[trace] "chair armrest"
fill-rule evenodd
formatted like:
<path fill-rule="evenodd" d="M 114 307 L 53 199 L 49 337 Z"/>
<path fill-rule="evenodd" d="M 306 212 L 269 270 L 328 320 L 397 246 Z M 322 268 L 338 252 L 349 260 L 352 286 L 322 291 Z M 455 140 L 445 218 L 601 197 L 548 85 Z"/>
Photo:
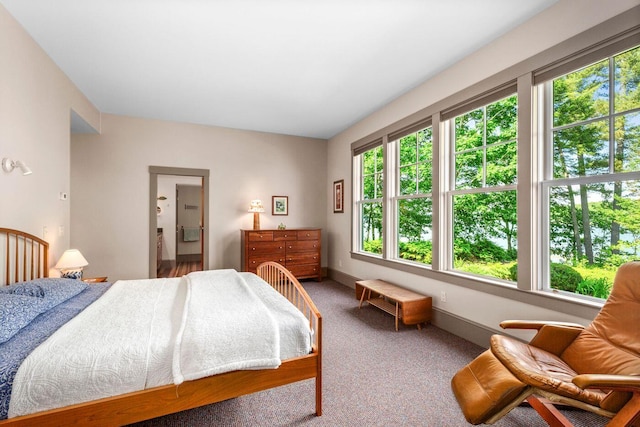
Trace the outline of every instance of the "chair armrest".
<path fill-rule="evenodd" d="M 584 328 L 582 325 L 564 322 L 515 320 L 500 322 L 500 326 L 505 329 L 522 329 L 537 330 L 535 335 L 528 344 L 551 353 L 559 357 L 562 353 L 576 338 Z"/>
<path fill-rule="evenodd" d="M 563 322 L 549 321 L 527 320 L 507 320 L 500 323 L 500 326 L 504 329 L 533 329 L 540 330 L 544 326 L 558 326 L 570 328 L 584 329 L 584 326 L 576 323 Z"/>
<path fill-rule="evenodd" d="M 592 388 L 596 388 L 604 390 L 627 391 L 627 392 L 640 393 L 640 376 L 632 375 L 591 374 L 581 374 L 576 376 L 572 380 L 572 382 L 582 389 Z"/>

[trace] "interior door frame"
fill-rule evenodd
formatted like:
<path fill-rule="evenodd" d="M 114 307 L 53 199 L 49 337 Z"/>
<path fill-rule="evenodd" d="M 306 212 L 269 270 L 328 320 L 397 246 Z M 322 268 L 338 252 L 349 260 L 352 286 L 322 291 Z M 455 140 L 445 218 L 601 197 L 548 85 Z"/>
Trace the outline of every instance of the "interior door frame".
<path fill-rule="evenodd" d="M 149 210 L 149 278 L 157 278 L 157 203 L 158 175 L 166 175 L 189 176 L 198 177 L 202 178 L 202 183 L 203 205 L 202 209 L 203 220 L 202 243 L 203 247 L 202 254 L 202 264 L 203 270 L 208 270 L 209 258 L 209 246 L 208 242 L 209 218 L 208 212 L 209 200 L 209 181 L 210 171 L 207 169 L 198 169 L 171 167 L 154 166 L 149 166 L 150 181 Z"/>

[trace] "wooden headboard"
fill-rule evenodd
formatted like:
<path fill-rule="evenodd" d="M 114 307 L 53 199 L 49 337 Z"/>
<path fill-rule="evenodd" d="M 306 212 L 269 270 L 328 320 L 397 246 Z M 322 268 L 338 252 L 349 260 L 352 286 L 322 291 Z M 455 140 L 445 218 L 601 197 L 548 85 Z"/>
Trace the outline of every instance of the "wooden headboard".
<path fill-rule="evenodd" d="M 0 253 L 4 260 L 0 266 L 0 285 L 7 285 L 17 282 L 30 280 L 43 277 L 48 277 L 48 255 L 49 245 L 46 241 L 28 233 L 16 230 L 4 228 L 0 228 Z M 3 252 L 1 248 L 5 248 Z"/>

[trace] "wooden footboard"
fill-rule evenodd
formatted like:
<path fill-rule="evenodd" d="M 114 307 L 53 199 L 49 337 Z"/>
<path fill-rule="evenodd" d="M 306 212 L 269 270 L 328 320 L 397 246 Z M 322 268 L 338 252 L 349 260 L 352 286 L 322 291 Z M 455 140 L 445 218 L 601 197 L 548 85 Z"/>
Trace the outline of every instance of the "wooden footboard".
<path fill-rule="evenodd" d="M 284 267 L 280 264 L 275 262 L 265 262 L 257 267 L 257 275 L 267 282 L 276 290 L 285 297 L 304 314 L 309 321 L 311 330 L 314 331 L 314 336 L 313 345 L 314 349 L 319 351 L 321 344 L 321 316 L 319 311 L 311 299 L 297 279 Z"/>
<path fill-rule="evenodd" d="M 321 360 L 322 318 L 319 311 L 307 293 L 297 279 L 284 267 L 280 264 L 275 262 L 265 262 L 257 267 L 257 275 L 268 283 L 281 294 L 285 297 L 305 315 L 310 323 L 310 328 L 313 332 L 313 351 L 317 356 L 317 370 L 315 378 L 316 384 L 316 413 L 319 417 L 322 412 L 322 391 Z"/>
<path fill-rule="evenodd" d="M 322 318 L 315 305 L 297 279 L 281 265 L 274 263 L 267 263 L 258 267 L 258 275 L 295 305 L 307 318 L 313 332 L 312 352 L 304 356 L 283 360 L 279 368 L 271 369 L 229 372 L 192 381 L 186 381 L 178 386 L 172 384 L 112 397 L 0 421 L 0 426 L 40 426 L 81 425 L 120 426 L 214 403 L 252 393 L 308 379 L 315 379 L 316 415 L 321 416 L 322 410 L 321 345 L 322 341 Z M 46 265 L 46 255 L 40 259 L 40 264 Z M 7 248 L 7 256 L 14 251 Z M 27 235 L 30 240 L 34 236 Z"/>

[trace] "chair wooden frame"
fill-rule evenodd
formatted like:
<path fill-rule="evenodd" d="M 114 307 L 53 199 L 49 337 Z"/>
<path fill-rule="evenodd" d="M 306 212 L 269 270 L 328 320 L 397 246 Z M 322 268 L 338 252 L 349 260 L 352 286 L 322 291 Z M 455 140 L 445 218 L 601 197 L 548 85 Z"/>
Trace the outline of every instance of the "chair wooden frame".
<path fill-rule="evenodd" d="M 322 416 L 322 377 L 321 373 L 322 339 L 322 316 L 311 299 L 296 278 L 280 264 L 269 262 L 258 267 L 258 275 L 294 304 L 308 320 L 313 331 L 312 352 L 308 355 L 282 361 L 281 367 L 274 369 L 234 371 L 186 382 L 178 386 L 172 384 L 23 416 L 8 419 L 0 421 L 0 426 L 32 426 L 85 425 L 120 426 L 214 403 L 252 393 L 308 379 L 315 379 L 315 415 Z M 0 229 L 0 238 L 3 234 L 20 236 L 47 246 L 46 242 L 30 234 L 8 229 Z M 40 269 L 45 272 L 47 265 L 47 254 L 43 257 L 39 257 Z M 14 244 L 7 246 L 5 257 L 13 259 Z M 6 266 L 14 273 L 14 263 Z"/>

